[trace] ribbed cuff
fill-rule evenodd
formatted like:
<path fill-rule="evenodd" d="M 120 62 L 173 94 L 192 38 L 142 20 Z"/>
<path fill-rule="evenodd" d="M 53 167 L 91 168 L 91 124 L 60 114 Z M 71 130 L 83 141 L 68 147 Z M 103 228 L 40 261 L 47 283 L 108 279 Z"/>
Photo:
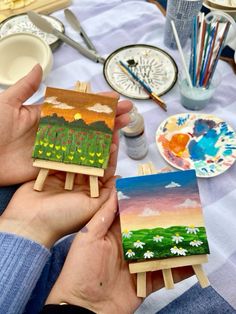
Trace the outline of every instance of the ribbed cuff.
<path fill-rule="evenodd" d="M 47 304 L 49 305 L 45 305 L 41 312 L 38 314 L 95 314 L 95 312 L 93 312 L 85 308 L 79 306 L 71 305 L 61 305 Z"/>
<path fill-rule="evenodd" d="M 0 308 L 3 314 L 15 313 L 14 314 L 22 313 L 25 307 L 46 263 L 50 256 L 50 251 L 46 248 L 35 242 L 30 240 L 13 234 L 5 233 L 0 233 Z"/>

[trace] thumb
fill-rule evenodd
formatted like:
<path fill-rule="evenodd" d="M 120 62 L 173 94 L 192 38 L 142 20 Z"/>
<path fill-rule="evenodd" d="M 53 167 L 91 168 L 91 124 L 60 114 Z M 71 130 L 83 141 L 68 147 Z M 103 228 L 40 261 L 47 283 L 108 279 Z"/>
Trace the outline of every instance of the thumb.
<path fill-rule="evenodd" d="M 38 63 L 29 73 L 17 82 L 12 86 L 2 93 L 1 98 L 2 96 L 1 101 L 16 106 L 20 106 L 37 91 L 42 79 L 42 69 L 41 67 Z"/>
<path fill-rule="evenodd" d="M 116 191 L 117 190 L 113 189 L 108 199 L 102 206 L 89 222 L 87 225 L 87 228 L 92 236 L 92 237 L 97 238 L 95 239 L 104 237 L 107 233 L 113 222 L 116 216 L 117 208 L 117 198 Z"/>

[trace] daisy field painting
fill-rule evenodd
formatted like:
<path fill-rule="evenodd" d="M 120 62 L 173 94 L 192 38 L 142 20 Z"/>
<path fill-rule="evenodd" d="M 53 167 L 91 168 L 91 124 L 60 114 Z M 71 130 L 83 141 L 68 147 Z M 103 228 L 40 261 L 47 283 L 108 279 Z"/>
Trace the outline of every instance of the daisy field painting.
<path fill-rule="evenodd" d="M 118 179 L 116 182 L 116 187 L 118 195 L 120 219 L 121 225 L 122 241 L 125 259 L 130 260 L 146 260 L 150 259 L 203 254 L 208 254 L 209 250 L 197 182 L 196 175 L 194 170 L 186 170 L 142 176 Z"/>

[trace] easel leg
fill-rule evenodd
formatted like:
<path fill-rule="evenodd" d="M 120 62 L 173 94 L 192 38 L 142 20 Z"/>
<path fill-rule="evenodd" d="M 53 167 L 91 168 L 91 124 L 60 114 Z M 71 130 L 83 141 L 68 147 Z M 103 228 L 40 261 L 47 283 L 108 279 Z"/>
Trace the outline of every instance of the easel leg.
<path fill-rule="evenodd" d="M 209 286 L 210 285 L 209 281 L 204 272 L 202 268 L 202 265 L 198 264 L 200 265 L 192 265 L 193 269 L 200 284 L 202 288 L 205 288 Z"/>
<path fill-rule="evenodd" d="M 90 196 L 93 197 L 98 197 L 99 195 L 98 177 L 96 176 L 91 176 L 90 174 L 89 178 L 90 184 Z"/>
<path fill-rule="evenodd" d="M 172 275 L 171 269 L 163 269 L 162 271 L 164 282 L 166 289 L 173 289 L 174 287 L 174 283 Z"/>
<path fill-rule="evenodd" d="M 41 191 L 43 190 L 44 183 L 48 175 L 49 171 L 49 169 L 45 169 L 41 168 L 38 175 L 34 185 L 34 190 Z"/>
<path fill-rule="evenodd" d="M 145 298 L 146 296 L 146 272 L 142 272 L 144 273 L 137 273 L 137 295 L 138 297 L 142 297 Z"/>
<path fill-rule="evenodd" d="M 75 173 L 68 172 L 66 173 L 65 188 L 64 186 L 65 190 L 72 190 L 73 188 L 75 176 Z"/>

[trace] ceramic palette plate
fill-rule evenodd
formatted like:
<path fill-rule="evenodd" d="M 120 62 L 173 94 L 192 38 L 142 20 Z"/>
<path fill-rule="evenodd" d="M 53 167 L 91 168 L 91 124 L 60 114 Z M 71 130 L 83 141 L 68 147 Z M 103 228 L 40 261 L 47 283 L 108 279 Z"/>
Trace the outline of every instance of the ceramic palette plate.
<path fill-rule="evenodd" d="M 56 49 L 59 45 L 60 44 L 60 40 L 55 36 L 51 34 L 46 33 L 37 28 L 29 19 L 27 15 L 27 14 L 24 13 L 19 15 L 10 17 L 3 21 L 0 25 L 0 39 L 6 36 L 16 33 L 20 33 L 24 32 L 33 34 L 45 40 L 52 50 Z M 64 26 L 60 21 L 55 18 L 50 16 L 42 15 L 45 19 L 53 25 L 59 31 L 64 33 Z"/>
<path fill-rule="evenodd" d="M 176 168 L 184 170 L 189 169 L 195 169 L 197 177 L 211 177 L 219 175 L 225 171 L 234 163 L 236 156 L 236 138 L 234 130 L 225 122 L 219 118 L 213 115 L 203 114 L 196 114 L 186 113 L 172 116 L 162 122 L 156 133 L 156 142 L 159 150 L 164 159 L 171 165 Z"/>
<path fill-rule="evenodd" d="M 112 53 L 106 60 L 104 67 L 104 76 L 110 86 L 119 93 L 132 98 L 141 99 L 148 99 L 149 97 L 138 83 L 134 81 L 125 73 L 119 67 L 119 61 L 124 61 L 136 75 L 150 86 L 154 93 L 158 95 L 163 95 L 173 87 L 176 81 L 178 72 L 176 64 L 172 57 L 162 50 L 153 46 L 142 44 L 136 44 L 138 45 L 133 45 L 122 47 Z"/>

